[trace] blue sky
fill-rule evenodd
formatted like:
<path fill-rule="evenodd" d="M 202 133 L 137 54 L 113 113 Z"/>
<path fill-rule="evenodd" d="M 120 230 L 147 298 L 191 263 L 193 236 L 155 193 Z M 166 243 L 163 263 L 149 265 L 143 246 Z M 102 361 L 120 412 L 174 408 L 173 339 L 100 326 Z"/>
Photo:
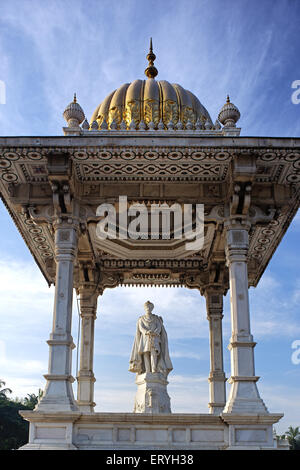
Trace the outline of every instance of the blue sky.
<path fill-rule="evenodd" d="M 0 104 L 0 135 L 62 135 L 63 111 L 75 93 L 88 118 L 106 95 L 124 83 L 143 77 L 150 35 L 153 39 L 158 78 L 181 84 L 198 96 L 214 121 L 228 94 L 241 112 L 241 135 L 300 137 L 300 105 L 291 103 L 292 81 L 300 79 L 299 64 L 300 39 L 299 34 L 300 2 L 296 0 L 267 0 L 250 2 L 245 0 L 148 0 L 73 1 L 12 0 L 1 5 L 0 32 L 0 78 L 6 85 L 6 104 Z M 98 411 L 132 411 L 135 391 L 134 374 L 128 373 L 128 363 L 137 317 L 141 314 L 144 301 L 150 298 L 155 304 L 155 311 L 163 316 L 167 328 L 174 370 L 170 375 L 169 393 L 173 412 L 207 412 L 209 360 L 207 323 L 204 302 L 198 292 L 184 289 L 119 288 L 105 292 L 99 301 L 95 338 L 95 399 Z M 298 214 L 292 223 L 256 289 L 250 289 L 251 325 L 257 345 L 255 349 L 256 372 L 261 378 L 258 384 L 261 395 L 270 411 L 284 412 L 285 416 L 275 428 L 283 432 L 291 425 L 300 425 L 299 389 L 300 381 L 300 365 L 291 363 L 292 342 L 300 338 L 299 304 L 300 300 L 299 246 L 300 218 Z M 47 372 L 48 354 L 47 343 L 52 323 L 53 287 L 49 289 L 2 204 L 0 210 L 1 243 L 0 248 L 0 376 L 13 391 L 14 395 L 23 396 L 44 387 L 43 374 Z M 229 299 L 227 294 L 224 312 L 224 359 L 227 378 L 230 374 L 228 343 L 230 335 Z M 78 317 L 74 301 L 73 337 L 76 344 Z M 76 355 L 75 349 L 72 363 L 75 375 Z"/>

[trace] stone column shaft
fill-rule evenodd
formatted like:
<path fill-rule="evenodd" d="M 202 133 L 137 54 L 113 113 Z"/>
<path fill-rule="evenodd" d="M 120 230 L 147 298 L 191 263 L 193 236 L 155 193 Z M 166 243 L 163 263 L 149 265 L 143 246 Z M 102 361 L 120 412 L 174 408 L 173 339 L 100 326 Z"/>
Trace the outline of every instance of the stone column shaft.
<path fill-rule="evenodd" d="M 210 365 L 209 386 L 209 394 L 210 398 L 209 407 L 211 414 L 220 414 L 223 410 L 226 400 L 226 392 L 225 385 L 226 379 L 223 364 L 223 346 L 222 329 L 223 307 L 223 292 L 220 286 L 210 286 L 205 289 L 204 294 L 206 299 L 207 317 L 209 323 L 210 345 Z"/>
<path fill-rule="evenodd" d="M 81 411 L 93 412 L 95 404 L 94 401 L 94 385 L 95 379 L 93 371 L 94 345 L 94 325 L 96 317 L 97 302 L 98 294 L 96 290 L 96 285 L 90 283 L 86 283 L 79 287 L 80 299 L 81 329 L 80 360 L 80 367 L 77 379 L 78 383 L 77 403 Z"/>
<path fill-rule="evenodd" d="M 247 264 L 248 242 L 248 227 L 237 225 L 229 225 L 227 228 L 227 239 L 226 254 L 229 271 L 232 335 L 230 340 L 229 349 L 231 353 L 231 375 L 229 382 L 232 384 L 230 394 L 224 410 L 225 413 L 261 413 L 266 414 L 268 411 L 259 395 L 256 384 L 259 377 L 255 376 L 254 359 L 254 351 L 255 343 L 250 328 L 250 319 L 248 289 L 248 275 Z"/>
<path fill-rule="evenodd" d="M 50 338 L 47 342 L 49 346 L 49 360 L 48 373 L 45 377 L 47 381 L 44 393 L 37 409 L 44 411 L 72 411 L 78 409 L 74 400 L 72 385 L 74 379 L 71 374 L 72 362 L 72 350 L 74 347 L 73 339 L 71 335 L 72 308 L 73 290 L 73 268 L 77 250 L 78 230 L 78 224 L 71 218 L 66 219 L 59 219 L 54 223 L 55 235 L 55 250 L 56 272 L 55 292 L 52 330 Z"/>

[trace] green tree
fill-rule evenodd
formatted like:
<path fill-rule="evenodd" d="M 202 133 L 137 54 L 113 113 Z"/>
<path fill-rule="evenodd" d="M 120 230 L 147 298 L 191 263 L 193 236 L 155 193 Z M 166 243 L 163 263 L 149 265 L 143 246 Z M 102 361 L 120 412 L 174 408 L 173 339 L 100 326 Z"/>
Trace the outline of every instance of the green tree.
<path fill-rule="evenodd" d="M 0 379 L 0 399 L 5 399 L 3 400 L 7 399 L 7 395 L 8 393 L 12 393 L 12 390 L 8 388 L 3 388 L 1 387 L 5 386 L 5 382 Z"/>
<path fill-rule="evenodd" d="M 27 407 L 33 410 L 38 403 L 43 393 L 43 392 L 40 388 L 37 396 L 35 393 L 29 394 L 27 394 L 27 395 L 22 401 L 23 404 Z"/>
<path fill-rule="evenodd" d="M 290 449 L 295 450 L 300 450 L 300 428 L 298 427 L 294 427 L 294 429 L 291 425 L 286 432 L 285 434 L 288 440 L 290 447 Z"/>
<path fill-rule="evenodd" d="M 28 423 L 18 414 L 20 409 L 29 409 L 20 402 L 16 402 L 9 400 L 0 400 L 0 450 L 6 450 L 17 449 L 28 441 L 28 432 L 29 428 Z"/>
<path fill-rule="evenodd" d="M 39 390 L 38 396 L 34 394 L 29 394 L 23 399 L 8 399 L 7 394 L 12 392 L 9 388 L 3 388 L 6 384 L 0 379 L 0 450 L 8 450 L 17 449 L 28 442 L 29 423 L 22 418 L 19 413 L 19 410 L 34 409 L 43 391 Z"/>

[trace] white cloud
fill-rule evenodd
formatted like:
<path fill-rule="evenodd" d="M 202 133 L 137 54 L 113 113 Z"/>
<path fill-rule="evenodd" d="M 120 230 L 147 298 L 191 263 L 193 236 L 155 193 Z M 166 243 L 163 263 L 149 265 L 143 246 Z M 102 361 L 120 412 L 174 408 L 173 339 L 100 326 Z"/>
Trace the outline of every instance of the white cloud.
<path fill-rule="evenodd" d="M 178 385 L 187 384 L 187 383 L 196 385 L 200 383 L 207 383 L 208 380 L 207 377 L 188 375 L 183 375 L 173 374 L 169 376 L 169 380 L 172 385 Z"/>
<path fill-rule="evenodd" d="M 202 338 L 207 337 L 208 322 L 207 321 L 204 300 L 197 291 L 192 291 L 187 289 L 173 288 L 155 288 L 151 287 L 131 288 L 120 287 L 112 290 L 105 291 L 103 297 L 99 299 L 98 313 L 99 319 L 97 322 L 96 328 L 106 331 L 116 328 L 124 334 L 135 335 L 137 318 L 145 312 L 143 306 L 146 300 L 151 300 L 154 304 L 154 313 L 158 315 L 162 316 L 169 338 L 174 340 L 179 338 Z"/>
<path fill-rule="evenodd" d="M 9 394 L 8 397 L 13 399 L 17 397 L 20 399 L 25 397 L 29 394 L 33 394 L 38 395 L 39 389 L 43 389 L 45 382 L 43 378 L 35 377 L 12 377 L 8 380 L 5 380 L 6 386 L 12 390 L 12 394 Z"/>
<path fill-rule="evenodd" d="M 0 285 L 1 307 L 1 311 L 4 317 L 4 312 L 10 312 L 10 317 L 13 313 L 14 318 L 24 318 L 24 310 L 30 308 L 35 311 L 39 310 L 39 317 L 44 314 L 48 314 L 51 309 L 51 301 L 53 304 L 53 288 L 49 288 L 46 283 L 40 272 L 34 263 L 28 263 L 15 260 L 11 258 L 3 259 L 0 260 Z M 33 315 L 30 315 L 27 319 L 30 323 Z M 34 297 L 35 302 L 31 302 Z M 33 320 L 38 320 L 38 317 Z"/>
<path fill-rule="evenodd" d="M 180 358 L 193 359 L 200 360 L 204 358 L 204 357 L 203 353 L 201 356 L 201 354 L 190 351 L 184 351 L 172 350 L 171 356 L 173 357 L 171 358 Z M 207 358 L 207 355 L 206 356 Z"/>
<path fill-rule="evenodd" d="M 299 387 L 292 387 L 287 383 L 283 384 L 273 383 L 272 384 L 265 382 L 260 384 L 259 385 L 260 394 L 266 405 L 270 413 L 282 413 L 285 415 L 281 419 L 275 426 L 277 433 L 282 434 L 287 430 L 289 426 L 294 426 L 292 427 L 300 426 L 300 416 L 298 412 L 299 394 Z"/>
<path fill-rule="evenodd" d="M 290 337 L 300 334 L 300 324 L 298 314 L 299 281 L 294 278 L 290 284 L 291 293 L 287 293 L 285 287 L 270 272 L 264 274 L 258 285 L 255 289 L 250 289 L 250 314 L 252 333 L 256 336 L 261 338 L 270 336 Z"/>
<path fill-rule="evenodd" d="M 75 9 L 72 2 L 53 1 L 45 6 L 44 2 L 31 0 L 30 3 L 20 2 L 6 3 L 1 10 L 2 20 L 16 37 L 24 39 L 22 46 L 28 53 L 18 60 L 24 60 L 23 75 L 27 71 L 25 57 L 31 57 L 32 77 L 37 73 L 39 90 L 38 103 L 38 116 L 33 116 L 42 131 L 45 127 L 60 134 L 64 122 L 61 115 L 64 108 L 71 100 L 75 90 L 88 118 L 107 94 L 124 83 L 143 77 L 149 38 L 154 33 L 154 49 L 157 56 L 156 63 L 159 70 L 159 78 L 179 83 L 194 92 L 209 111 L 214 121 L 223 104 L 228 91 L 241 110 L 243 127 L 260 131 L 260 122 L 257 118 L 267 108 L 266 103 L 270 96 L 269 89 L 263 96 L 261 92 L 262 80 L 271 85 L 274 73 L 283 62 L 277 59 L 285 44 L 276 44 L 280 50 L 274 60 L 269 60 L 276 37 L 271 23 L 256 31 L 255 43 L 245 40 L 245 27 L 250 30 L 256 26 L 251 15 L 247 15 L 247 21 L 241 21 L 246 17 L 241 7 L 227 9 L 223 17 L 223 28 L 216 28 L 217 15 L 214 2 L 201 2 L 206 6 L 200 10 L 199 2 L 166 2 L 165 8 L 158 4 L 135 2 L 123 2 L 121 11 L 117 3 L 106 1 L 90 1 L 88 9 L 85 2 L 77 0 Z M 2 62 L 6 62 L 5 79 L 10 82 L 19 99 L 6 107 L 6 115 L 11 112 L 12 119 L 3 119 L 4 126 L 11 132 L 20 126 L 29 135 L 32 124 L 23 112 L 19 112 L 19 102 L 25 92 L 20 74 L 16 73 L 15 64 L 3 49 Z M 136 27 L 139 21 L 143 21 L 143 29 Z M 144 19 L 148 12 L 149 21 L 145 24 Z M 259 94 L 260 100 L 252 99 Z M 165 45 L 176 44 L 174 48 Z"/>

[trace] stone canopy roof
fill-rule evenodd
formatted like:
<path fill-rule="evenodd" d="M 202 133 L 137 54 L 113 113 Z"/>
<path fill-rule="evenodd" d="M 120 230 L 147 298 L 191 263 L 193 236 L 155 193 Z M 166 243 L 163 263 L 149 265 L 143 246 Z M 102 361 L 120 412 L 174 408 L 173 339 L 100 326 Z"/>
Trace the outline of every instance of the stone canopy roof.
<path fill-rule="evenodd" d="M 1 196 L 15 223 L 49 284 L 55 282 L 54 237 L 52 226 L 55 204 L 62 204 L 66 212 L 75 200 L 79 203 L 80 234 L 77 263 L 98 266 L 107 285 L 167 285 L 199 288 L 213 276 L 218 276 L 225 286 L 227 273 L 224 249 L 224 220 L 229 217 L 248 218 L 252 225 L 249 234 L 249 248 L 248 259 L 249 285 L 256 285 L 299 207 L 300 187 L 300 139 L 215 136 L 199 136 L 193 132 L 159 135 L 153 140 L 152 134 L 126 131 L 110 133 L 55 137 L 0 137 L 0 188 Z M 155 202 L 190 204 L 203 203 L 205 210 L 205 229 L 206 243 L 201 251 L 184 251 L 181 240 L 98 240 L 95 234 L 96 221 L 95 216 L 98 205 L 105 201 L 116 205 L 120 194 L 127 195 L 129 205 L 138 202 L 148 204 Z"/>

